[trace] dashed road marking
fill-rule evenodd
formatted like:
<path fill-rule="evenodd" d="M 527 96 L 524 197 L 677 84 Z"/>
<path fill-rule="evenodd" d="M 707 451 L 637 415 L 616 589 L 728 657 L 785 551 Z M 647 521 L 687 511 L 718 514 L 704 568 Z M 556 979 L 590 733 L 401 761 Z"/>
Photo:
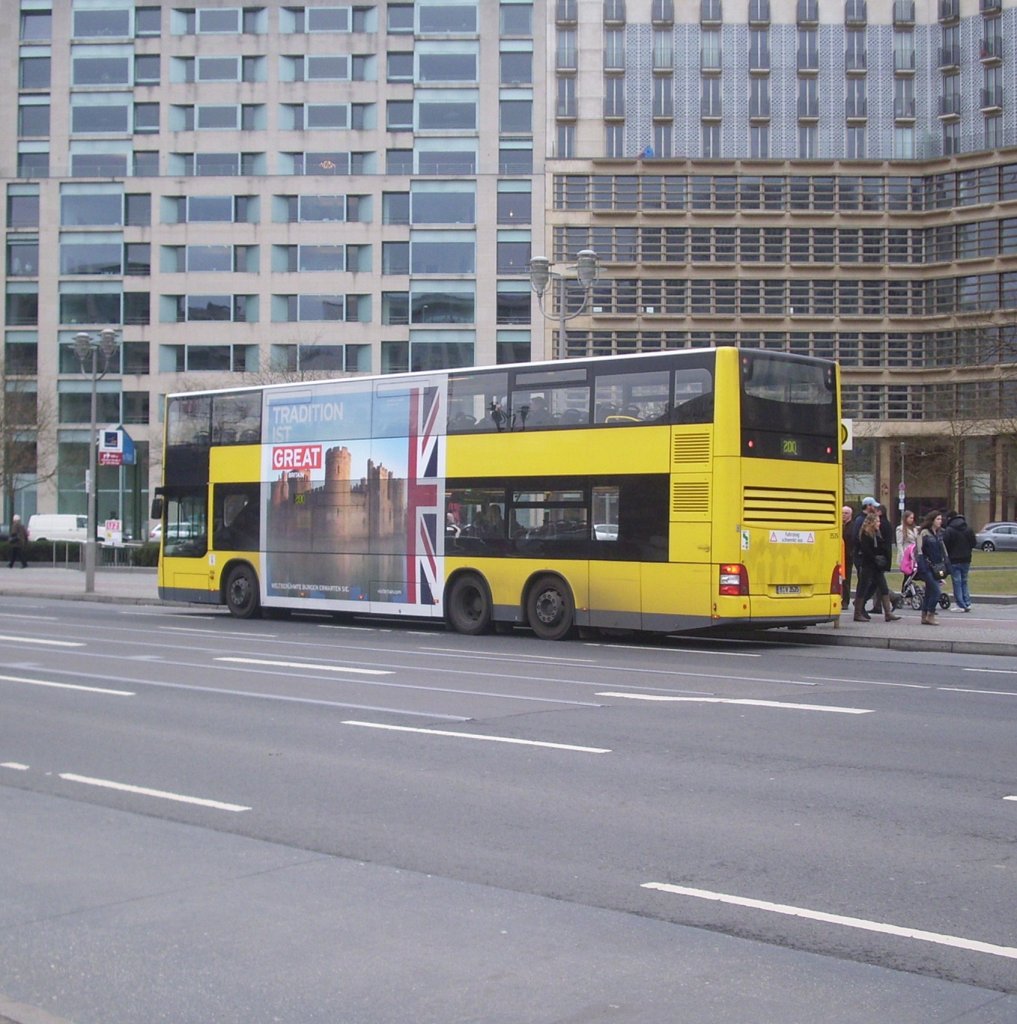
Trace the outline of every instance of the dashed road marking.
<path fill-rule="evenodd" d="M 716 902 L 878 933 L 914 939 L 919 941 L 1017 960 L 1017 948 L 918 929 L 765 901 L 705 890 L 662 883 L 643 883 L 641 887 L 682 896 Z"/>

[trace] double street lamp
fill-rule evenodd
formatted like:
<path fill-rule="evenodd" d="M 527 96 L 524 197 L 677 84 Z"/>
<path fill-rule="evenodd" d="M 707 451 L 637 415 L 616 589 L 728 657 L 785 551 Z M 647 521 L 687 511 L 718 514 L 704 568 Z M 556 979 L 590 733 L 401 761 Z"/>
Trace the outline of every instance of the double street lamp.
<path fill-rule="evenodd" d="M 599 278 L 599 257 L 595 251 L 586 249 L 579 252 L 575 263 L 556 270 L 546 257 L 533 257 L 529 263 L 531 287 L 538 297 L 538 306 L 545 319 L 558 321 L 558 359 L 568 358 L 566 322 L 582 315 L 585 311 L 590 298 L 593 284 Z M 544 309 L 544 295 L 551 280 L 558 282 L 558 307 L 556 315 Z M 583 288 L 582 301 L 578 309 L 569 314 L 567 301 L 569 284 L 574 281 Z"/>
<path fill-rule="evenodd" d="M 87 507 L 87 534 L 85 544 L 85 593 L 94 593 L 96 554 L 96 536 L 97 530 L 96 509 L 97 435 L 97 381 L 109 370 L 109 361 L 119 347 L 117 332 L 111 328 L 101 330 L 97 341 L 89 332 L 80 332 L 74 335 L 74 349 L 83 373 L 91 372 L 89 451 L 85 477 L 85 487 Z M 102 371 L 99 373 L 98 360 L 101 353 L 103 362 Z"/>

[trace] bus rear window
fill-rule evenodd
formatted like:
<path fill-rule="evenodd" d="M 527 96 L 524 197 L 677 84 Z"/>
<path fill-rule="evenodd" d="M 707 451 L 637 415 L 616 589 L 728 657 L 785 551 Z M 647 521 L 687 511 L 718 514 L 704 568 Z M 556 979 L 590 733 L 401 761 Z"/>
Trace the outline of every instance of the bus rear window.
<path fill-rule="evenodd" d="M 837 461 L 839 429 L 836 386 L 836 364 L 776 357 L 764 352 L 743 352 L 741 358 L 741 423 L 743 455 L 776 458 L 795 458 L 807 461 Z"/>

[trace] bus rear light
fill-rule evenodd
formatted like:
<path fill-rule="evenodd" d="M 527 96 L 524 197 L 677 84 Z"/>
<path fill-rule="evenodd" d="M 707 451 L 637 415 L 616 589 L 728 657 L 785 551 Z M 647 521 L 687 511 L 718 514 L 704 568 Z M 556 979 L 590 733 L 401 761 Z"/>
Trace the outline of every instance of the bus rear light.
<path fill-rule="evenodd" d="M 749 592 L 748 578 L 745 566 L 740 564 L 720 564 L 719 569 L 719 594 L 723 596 L 747 596 Z"/>
<path fill-rule="evenodd" d="M 837 564 L 834 568 L 831 578 L 830 585 L 830 594 L 841 595 L 842 591 L 843 569 L 841 565 Z"/>

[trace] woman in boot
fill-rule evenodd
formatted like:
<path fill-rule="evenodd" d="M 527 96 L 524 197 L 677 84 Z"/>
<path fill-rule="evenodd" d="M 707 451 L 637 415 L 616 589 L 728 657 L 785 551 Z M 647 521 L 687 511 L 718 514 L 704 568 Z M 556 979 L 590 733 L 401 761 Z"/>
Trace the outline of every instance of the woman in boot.
<path fill-rule="evenodd" d="M 937 625 L 936 612 L 940 595 L 942 590 L 941 583 L 950 573 L 951 568 L 945 546 L 942 540 L 942 513 L 934 511 L 927 515 L 919 532 L 915 547 L 915 555 L 918 572 L 925 585 L 925 597 L 922 608 L 922 624 Z"/>
<path fill-rule="evenodd" d="M 880 515 L 869 511 L 860 528 L 856 548 L 856 553 L 860 567 L 858 585 L 855 598 L 854 621 L 869 621 L 870 617 L 865 611 L 865 602 L 870 594 L 875 596 L 883 610 L 885 621 L 898 621 L 900 617 L 894 614 L 885 575 L 891 564 L 892 549 L 880 527 Z"/>

